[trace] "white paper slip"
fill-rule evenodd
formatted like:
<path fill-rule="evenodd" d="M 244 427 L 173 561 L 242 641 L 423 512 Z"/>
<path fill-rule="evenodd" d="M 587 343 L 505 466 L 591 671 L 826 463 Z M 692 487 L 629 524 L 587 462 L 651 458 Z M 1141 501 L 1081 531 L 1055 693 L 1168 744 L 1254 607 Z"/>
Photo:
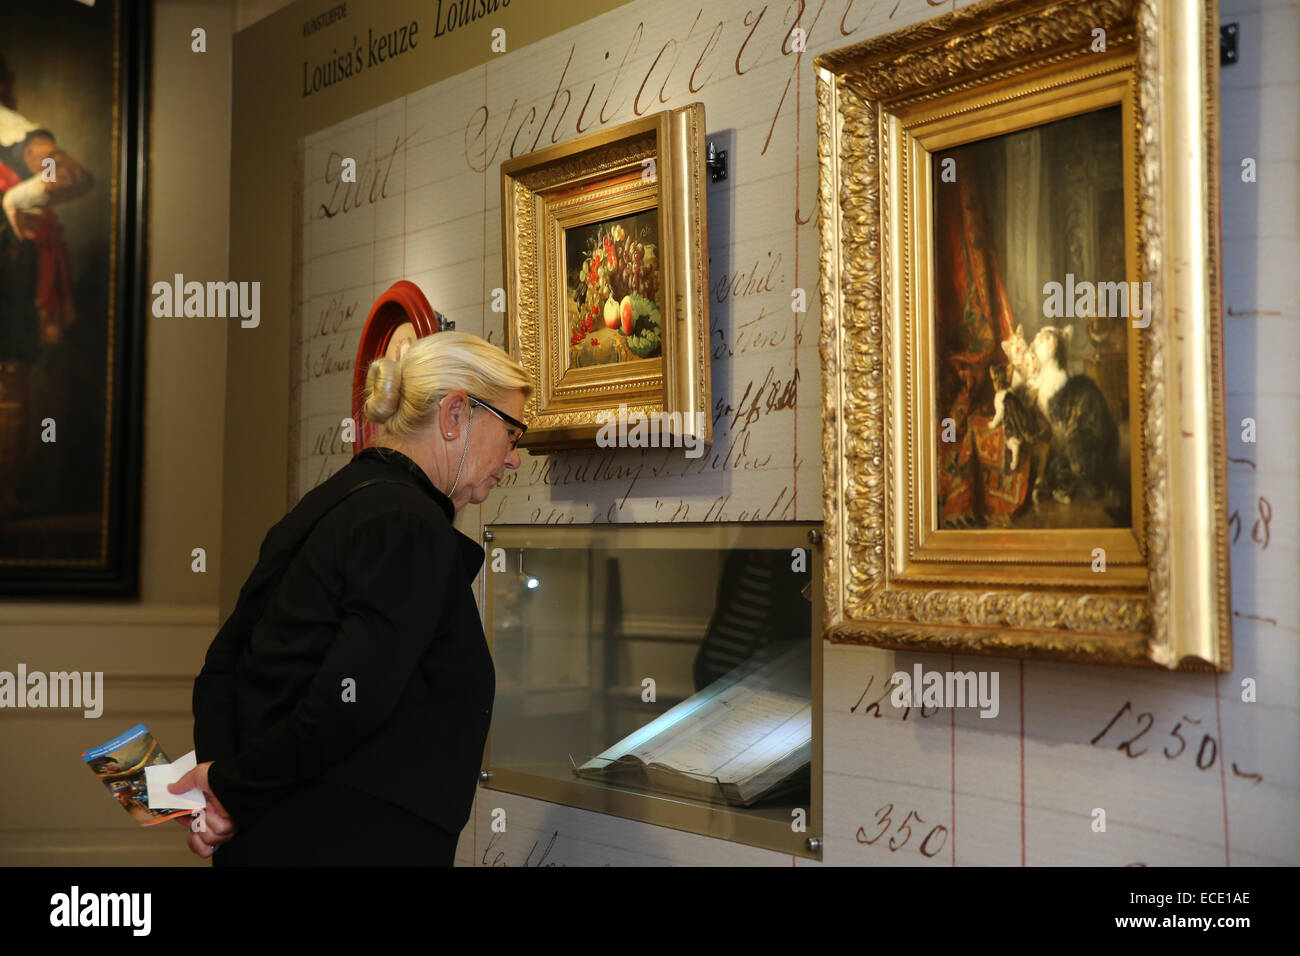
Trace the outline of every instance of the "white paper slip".
<path fill-rule="evenodd" d="M 149 808 L 153 810 L 168 809 L 200 809 L 206 807 L 206 799 L 200 789 L 194 788 L 182 794 L 172 794 L 166 787 L 196 767 L 196 753 L 192 751 L 172 763 L 147 766 L 145 769 Z"/>

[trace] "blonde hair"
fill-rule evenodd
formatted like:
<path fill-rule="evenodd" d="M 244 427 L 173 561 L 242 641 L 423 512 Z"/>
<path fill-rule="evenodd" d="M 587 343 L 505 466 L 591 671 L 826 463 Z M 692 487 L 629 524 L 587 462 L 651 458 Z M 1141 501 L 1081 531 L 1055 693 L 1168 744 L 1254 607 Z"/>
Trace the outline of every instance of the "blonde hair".
<path fill-rule="evenodd" d="M 437 411 L 440 402 L 450 392 L 460 390 L 493 404 L 501 403 L 510 390 L 523 390 L 526 399 L 531 391 L 531 384 L 524 368 L 500 348 L 475 335 L 463 332 L 444 331 L 418 339 L 411 343 L 398 360 L 378 358 L 368 367 L 365 385 L 363 412 L 369 421 L 383 425 L 389 435 L 399 438 L 410 438 L 423 431 Z"/>

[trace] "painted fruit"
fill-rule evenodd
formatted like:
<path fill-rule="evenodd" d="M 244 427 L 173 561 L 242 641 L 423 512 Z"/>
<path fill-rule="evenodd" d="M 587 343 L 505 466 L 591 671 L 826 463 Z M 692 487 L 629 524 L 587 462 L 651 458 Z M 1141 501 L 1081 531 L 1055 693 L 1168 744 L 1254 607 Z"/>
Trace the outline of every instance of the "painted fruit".
<path fill-rule="evenodd" d="M 624 297 L 619 307 L 622 323 L 622 330 L 624 335 L 630 335 L 635 323 L 635 316 L 633 310 L 631 296 L 629 295 Z"/>
<path fill-rule="evenodd" d="M 618 303 L 611 297 L 605 302 L 603 313 L 604 322 L 607 328 L 614 329 L 618 329 L 620 318 L 620 308 Z"/>

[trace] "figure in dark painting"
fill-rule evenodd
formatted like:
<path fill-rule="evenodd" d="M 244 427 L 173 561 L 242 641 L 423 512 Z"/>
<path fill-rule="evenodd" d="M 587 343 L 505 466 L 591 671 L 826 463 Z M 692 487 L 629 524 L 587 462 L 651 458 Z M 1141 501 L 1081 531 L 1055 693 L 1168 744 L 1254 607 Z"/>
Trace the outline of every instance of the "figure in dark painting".
<path fill-rule="evenodd" d="M 85 195 L 94 185 L 93 177 L 71 156 L 60 148 L 52 132 L 27 119 L 17 108 L 14 77 L 0 53 L 0 220 L 0 517 L 15 507 L 33 422 L 29 404 L 31 370 L 46 349 L 58 347 L 75 318 L 71 266 L 59 219 L 50 206 Z"/>

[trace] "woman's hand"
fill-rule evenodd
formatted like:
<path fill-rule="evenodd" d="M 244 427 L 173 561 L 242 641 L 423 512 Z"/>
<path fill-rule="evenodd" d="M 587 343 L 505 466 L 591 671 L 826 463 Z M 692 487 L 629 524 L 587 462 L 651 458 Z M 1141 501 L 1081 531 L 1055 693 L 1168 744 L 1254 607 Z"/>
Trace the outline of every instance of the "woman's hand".
<path fill-rule="evenodd" d="M 197 818 L 180 817 L 174 818 L 191 831 L 187 842 L 192 852 L 203 858 L 211 857 L 220 846 L 232 838 L 237 831 L 235 824 L 210 788 L 207 774 L 213 762 L 209 761 L 200 764 L 173 783 L 168 785 L 169 793 L 181 794 L 193 789 L 199 789 L 205 796 L 207 805 Z M 192 824 L 193 819 L 198 825 Z"/>

